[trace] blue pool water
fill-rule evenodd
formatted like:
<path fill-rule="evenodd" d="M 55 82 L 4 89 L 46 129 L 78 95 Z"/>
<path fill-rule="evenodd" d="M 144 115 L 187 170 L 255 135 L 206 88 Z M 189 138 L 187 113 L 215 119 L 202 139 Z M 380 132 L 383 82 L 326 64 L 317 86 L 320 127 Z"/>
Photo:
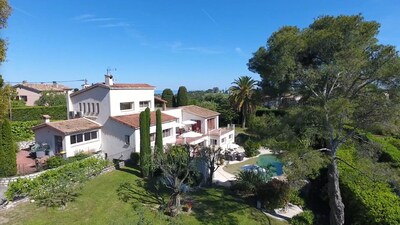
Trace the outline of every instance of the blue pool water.
<path fill-rule="evenodd" d="M 270 165 L 271 165 L 275 168 L 275 172 L 274 175 L 279 176 L 283 174 L 283 165 L 276 156 L 272 155 L 260 155 L 257 162 L 257 165 L 264 167 Z"/>

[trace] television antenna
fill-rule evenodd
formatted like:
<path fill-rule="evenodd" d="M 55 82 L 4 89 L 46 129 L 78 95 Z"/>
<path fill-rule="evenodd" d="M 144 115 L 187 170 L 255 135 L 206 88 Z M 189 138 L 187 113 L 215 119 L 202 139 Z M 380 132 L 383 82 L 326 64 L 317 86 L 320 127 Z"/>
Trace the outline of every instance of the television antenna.
<path fill-rule="evenodd" d="M 107 67 L 106 71 L 106 75 L 112 75 L 111 72 L 116 71 L 118 70 L 115 68 L 113 68 Z"/>

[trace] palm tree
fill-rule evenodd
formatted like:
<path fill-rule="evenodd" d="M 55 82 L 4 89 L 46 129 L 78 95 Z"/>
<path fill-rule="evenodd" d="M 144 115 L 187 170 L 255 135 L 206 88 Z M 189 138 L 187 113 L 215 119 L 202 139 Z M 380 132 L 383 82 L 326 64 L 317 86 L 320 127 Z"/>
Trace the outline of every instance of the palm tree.
<path fill-rule="evenodd" d="M 242 114 L 242 127 L 245 128 L 246 124 L 247 116 L 254 110 L 256 103 L 256 89 L 257 81 L 248 76 L 242 76 L 232 82 L 233 86 L 230 89 L 230 96 L 229 96 L 231 103 L 237 111 Z"/>

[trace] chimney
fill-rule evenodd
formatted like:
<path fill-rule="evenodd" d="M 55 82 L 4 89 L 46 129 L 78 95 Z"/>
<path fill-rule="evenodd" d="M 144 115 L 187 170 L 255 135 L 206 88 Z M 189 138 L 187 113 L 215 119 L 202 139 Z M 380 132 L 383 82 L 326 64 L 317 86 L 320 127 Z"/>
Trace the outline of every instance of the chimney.
<path fill-rule="evenodd" d="M 50 123 L 50 118 L 52 117 L 48 115 L 44 115 L 42 116 L 44 123 Z"/>
<path fill-rule="evenodd" d="M 109 74 L 105 75 L 105 84 L 111 86 L 113 85 L 113 76 L 111 75 L 107 75 Z"/>
<path fill-rule="evenodd" d="M 90 86 L 87 82 L 86 78 L 85 80 L 85 83 L 81 85 L 82 89 L 84 89 Z"/>
<path fill-rule="evenodd" d="M 52 85 L 54 86 L 52 87 L 58 87 L 58 85 L 56 81 L 53 81 Z"/>
<path fill-rule="evenodd" d="M 28 81 L 24 80 L 23 79 L 22 84 L 27 84 L 27 82 Z"/>

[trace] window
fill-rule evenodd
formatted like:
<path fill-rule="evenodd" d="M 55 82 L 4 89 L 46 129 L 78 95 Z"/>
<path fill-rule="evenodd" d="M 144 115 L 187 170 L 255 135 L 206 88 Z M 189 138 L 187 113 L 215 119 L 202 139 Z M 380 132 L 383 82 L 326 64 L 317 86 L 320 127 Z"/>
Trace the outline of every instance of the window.
<path fill-rule="evenodd" d="M 208 119 L 207 122 L 207 126 L 209 131 L 212 130 L 214 130 L 216 128 L 215 125 L 215 118 L 211 118 L 213 119 Z"/>
<path fill-rule="evenodd" d="M 217 140 L 215 139 L 210 139 L 211 145 L 217 145 Z"/>
<path fill-rule="evenodd" d="M 86 114 L 86 105 L 87 104 L 83 103 L 83 113 Z"/>
<path fill-rule="evenodd" d="M 225 143 L 226 139 L 227 138 L 222 138 L 221 143 Z"/>
<path fill-rule="evenodd" d="M 125 135 L 125 145 L 130 145 L 130 135 Z"/>
<path fill-rule="evenodd" d="M 79 103 L 79 111 L 82 112 L 82 103 Z"/>
<path fill-rule="evenodd" d="M 139 103 L 139 107 L 142 108 L 150 107 L 150 101 L 140 101 Z"/>
<path fill-rule="evenodd" d="M 92 103 L 92 112 L 95 113 L 96 112 L 95 107 L 95 103 Z"/>
<path fill-rule="evenodd" d="M 27 96 L 22 96 L 24 95 L 20 96 L 18 96 L 17 95 L 16 100 L 21 100 L 27 102 Z"/>
<path fill-rule="evenodd" d="M 120 105 L 120 110 L 132 110 L 133 108 L 133 102 L 121 102 Z"/>
<path fill-rule="evenodd" d="M 89 113 L 91 112 L 90 106 L 90 103 L 87 103 L 88 114 Z"/>
<path fill-rule="evenodd" d="M 232 139 L 233 135 L 231 133 L 229 136 L 229 139 Z"/>
<path fill-rule="evenodd" d="M 82 134 L 78 134 L 72 135 L 70 137 L 70 143 L 73 144 L 79 143 L 85 141 L 89 141 L 95 139 L 97 139 L 98 135 L 97 131 L 93 131 L 91 132 L 87 132 Z"/>
<path fill-rule="evenodd" d="M 163 130 L 163 138 L 171 136 L 171 129 L 165 129 L 167 130 Z"/>
<path fill-rule="evenodd" d="M 95 103 L 97 104 L 97 113 L 101 112 L 100 111 L 100 108 L 99 103 Z"/>
<path fill-rule="evenodd" d="M 151 133 L 150 136 L 150 140 L 151 142 L 155 141 L 155 133 Z"/>

